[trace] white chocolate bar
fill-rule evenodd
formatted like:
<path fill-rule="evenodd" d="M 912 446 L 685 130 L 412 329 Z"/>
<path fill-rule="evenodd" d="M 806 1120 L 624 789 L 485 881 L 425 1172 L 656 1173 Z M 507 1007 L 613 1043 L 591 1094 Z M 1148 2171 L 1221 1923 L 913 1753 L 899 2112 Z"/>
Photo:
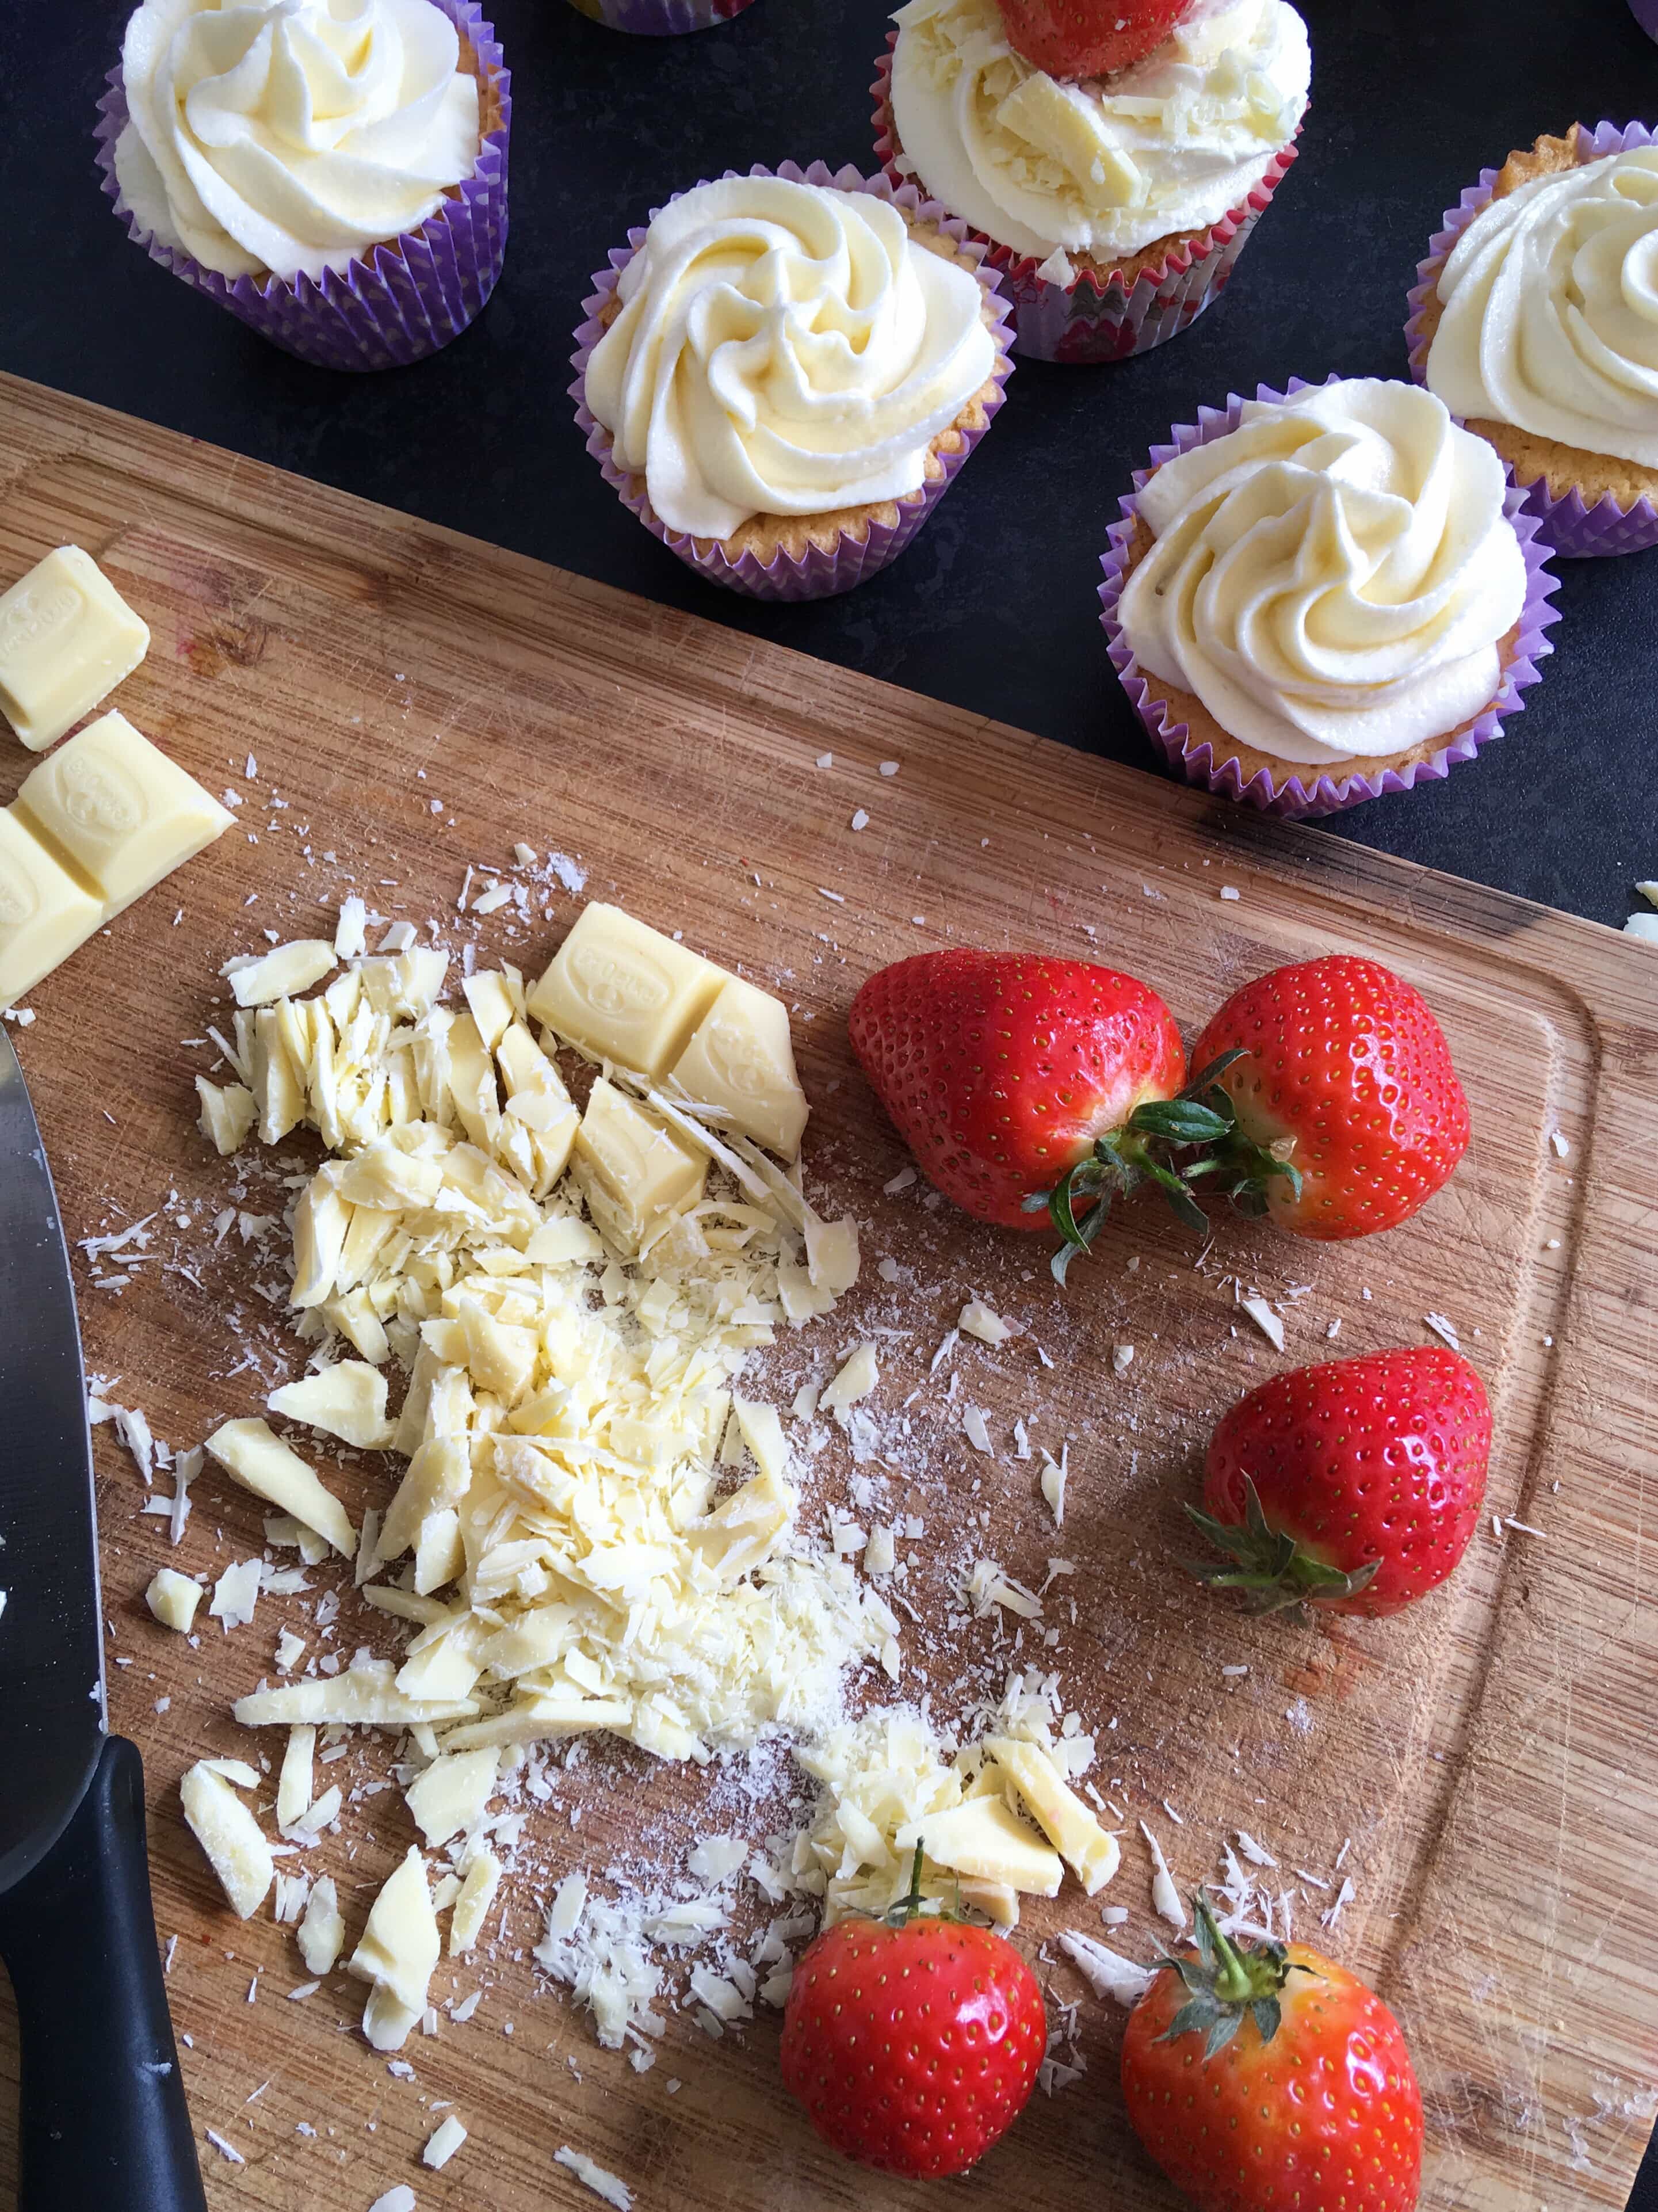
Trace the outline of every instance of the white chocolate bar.
<path fill-rule="evenodd" d="M 780 1001 L 738 977 L 726 976 L 713 1004 L 672 1068 L 672 1075 L 695 1103 L 725 1109 L 739 1130 L 788 1159 L 797 1156 L 809 1109 L 796 1072 L 787 1009 Z"/>
<path fill-rule="evenodd" d="M 26 747 L 39 751 L 50 746 L 139 665 L 149 648 L 149 630 L 114 589 L 90 556 L 77 546 L 68 545 L 54 550 L 0 598 L 0 708 Z"/>
<path fill-rule="evenodd" d="M 0 811 L 0 1007 L 9 1006 L 85 942 L 104 921 L 104 908 L 70 875 L 44 847 L 14 806 Z"/>
<path fill-rule="evenodd" d="M 586 907 L 528 1001 L 529 1013 L 572 1043 L 648 1076 L 658 1078 L 673 1065 L 714 1000 L 723 979 L 720 969 L 611 905 L 596 902 Z"/>
<path fill-rule="evenodd" d="M 222 833 L 234 817 L 116 712 L 89 726 L 30 772 L 15 804 L 0 813 L 0 1008 L 8 1007 L 126 907 Z"/>
<path fill-rule="evenodd" d="M 15 805 L 48 843 L 56 848 L 103 902 L 107 921 L 222 835 L 234 817 L 117 712 L 110 712 L 83 730 L 33 770 L 20 792 Z"/>

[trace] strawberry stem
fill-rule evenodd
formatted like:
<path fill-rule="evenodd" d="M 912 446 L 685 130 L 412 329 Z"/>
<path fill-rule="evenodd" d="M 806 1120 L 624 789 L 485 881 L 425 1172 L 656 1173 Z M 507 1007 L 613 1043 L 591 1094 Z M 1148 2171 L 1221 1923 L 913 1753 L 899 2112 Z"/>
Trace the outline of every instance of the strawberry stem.
<path fill-rule="evenodd" d="M 924 1857 L 924 1839 L 918 1839 L 912 1863 L 909 1887 L 906 1893 L 890 1908 L 884 1917 L 889 1924 L 897 1927 L 906 1926 L 921 1910 L 925 1901 L 921 1887 L 921 1874 Z"/>
<path fill-rule="evenodd" d="M 1090 1249 L 1107 1218 L 1114 1199 L 1128 1197 L 1148 1182 L 1160 1189 L 1181 1222 L 1198 1236 L 1208 1234 L 1209 1220 L 1192 1193 L 1191 1183 L 1205 1176 L 1218 1176 L 1236 1206 L 1249 1215 L 1266 1212 L 1266 1186 L 1274 1176 L 1288 1178 L 1293 1196 L 1300 1195 L 1301 1176 L 1290 1159 L 1255 1143 L 1239 1128 L 1233 1103 L 1218 1079 L 1248 1052 L 1240 1047 L 1209 1063 L 1173 1098 L 1147 1100 L 1134 1109 L 1122 1127 L 1096 1138 L 1091 1152 L 1072 1166 L 1053 1189 L 1024 1199 L 1025 1212 L 1047 1211 L 1061 1241 L 1050 1262 L 1054 1279 L 1064 1286 L 1072 1260 Z M 1173 1154 L 1197 1155 L 1177 1164 Z"/>
<path fill-rule="evenodd" d="M 1320 1559 L 1287 1532 L 1272 1526 L 1252 1479 L 1244 1475 L 1245 1518 L 1242 1524 L 1225 1522 L 1187 1503 L 1184 1510 L 1202 1534 L 1225 1556 L 1221 1562 L 1189 1560 L 1185 1563 L 1194 1577 L 1211 1587 L 1236 1589 L 1248 1594 L 1250 1612 L 1263 1614 L 1349 1598 L 1363 1591 L 1380 1571 L 1379 1558 L 1348 1571 Z"/>
<path fill-rule="evenodd" d="M 1221 1930 L 1206 1892 L 1200 1887 L 1193 1894 L 1197 1958 L 1162 1957 L 1154 1963 L 1177 1974 L 1188 1994 L 1159 2041 L 1172 2042 L 1192 2032 L 1204 2035 L 1206 2062 L 1232 2041 L 1246 2016 L 1252 2020 L 1264 2045 L 1272 2042 L 1281 2024 L 1281 1993 L 1291 1972 L 1316 1972 L 1291 1959 L 1285 1946 L 1273 1940 L 1245 1947 L 1236 1943 Z"/>

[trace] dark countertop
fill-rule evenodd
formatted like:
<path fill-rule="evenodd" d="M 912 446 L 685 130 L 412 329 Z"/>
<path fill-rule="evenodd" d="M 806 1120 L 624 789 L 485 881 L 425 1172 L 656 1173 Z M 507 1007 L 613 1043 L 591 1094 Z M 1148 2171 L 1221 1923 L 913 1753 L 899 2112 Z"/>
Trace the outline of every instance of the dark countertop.
<path fill-rule="evenodd" d="M 413 369 L 356 380 L 309 369 L 276 351 L 134 250 L 100 196 L 89 139 L 104 73 L 115 58 L 128 0 L 15 0 L 0 18 L 0 132 L 8 219 L 0 234 L 0 367 L 1153 773 L 1151 750 L 1116 685 L 1096 620 L 1097 559 L 1120 494 L 1149 445 L 1203 404 L 1297 374 L 1405 374 L 1405 295 L 1442 211 L 1487 163 L 1575 120 L 1658 118 L 1658 53 L 1618 0 L 1507 0 L 1499 10 L 1421 0 L 1299 0 L 1314 34 L 1315 92 L 1301 155 L 1219 304 L 1168 347 L 1114 368 L 1018 368 L 999 422 L 913 549 L 890 571 L 847 598 L 798 608 L 760 609 L 697 581 L 623 509 L 582 448 L 567 397 L 570 337 L 591 270 L 671 191 L 730 166 L 817 157 L 873 168 L 867 88 L 886 26 L 880 0 L 761 0 L 737 21 L 683 40 L 640 40 L 603 31 L 559 0 L 497 0 L 493 14 L 513 71 L 513 237 L 501 286 L 480 322 L 443 355 Z M 1336 833 L 1614 925 L 1632 908 L 1634 879 L 1658 874 L 1658 800 L 1649 768 L 1658 667 L 1658 552 L 1563 565 L 1554 653 L 1509 734 L 1447 781 L 1333 817 Z M 1651 2160 L 1634 2202 L 1658 2212 L 1658 2160 Z"/>
<path fill-rule="evenodd" d="M 15 1 L 0 22 L 0 122 L 9 219 L 0 234 L 0 366 L 448 525 L 1154 772 L 1151 750 L 1116 684 L 1096 621 L 1097 559 L 1121 491 L 1149 445 L 1201 404 L 1295 374 L 1405 374 L 1405 294 L 1441 212 L 1488 161 L 1574 119 L 1658 118 L 1658 53 L 1618 0 L 1509 0 L 1499 13 L 1428 0 L 1303 0 L 1315 47 L 1314 99 L 1299 161 L 1242 256 L 1232 289 L 1184 336 L 1117 368 L 1019 367 L 1001 418 L 911 550 L 890 570 L 844 599 L 762 610 L 697 580 L 623 509 L 580 446 L 566 397 L 570 336 L 590 271 L 671 191 L 728 167 L 790 157 L 873 165 L 867 88 L 886 24 L 877 0 L 761 0 L 736 21 L 686 40 L 638 40 L 603 30 L 558 0 L 499 0 L 495 15 L 514 76 L 513 233 L 502 283 L 484 317 L 446 353 L 412 369 L 356 380 L 307 368 L 276 351 L 132 248 L 100 196 L 88 144 L 94 102 L 117 48 L 127 0 Z M 1633 880 L 1658 874 L 1658 801 L 1649 774 L 1651 700 L 1658 686 L 1658 552 L 1564 565 L 1554 653 L 1506 737 L 1441 783 L 1333 817 L 1337 833 L 1614 925 L 1636 905 Z"/>

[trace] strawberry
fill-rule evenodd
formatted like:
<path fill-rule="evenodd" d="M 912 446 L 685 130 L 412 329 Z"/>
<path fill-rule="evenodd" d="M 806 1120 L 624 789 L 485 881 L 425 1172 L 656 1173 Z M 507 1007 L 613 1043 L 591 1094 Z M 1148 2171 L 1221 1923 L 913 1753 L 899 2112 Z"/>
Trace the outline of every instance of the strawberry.
<path fill-rule="evenodd" d="M 1205 1073 L 1191 1087 L 1219 1111 L 1236 1116 L 1236 1131 L 1185 1176 L 1217 1174 L 1245 1212 L 1268 1214 L 1278 1226 L 1311 1239 L 1338 1240 L 1370 1234 L 1407 1220 L 1448 1180 L 1470 1141 L 1467 1105 L 1442 1033 L 1422 995 L 1378 963 L 1345 955 L 1277 969 L 1236 993 L 1207 1024 L 1192 1055 Z"/>
<path fill-rule="evenodd" d="M 910 1896 L 884 1919 L 847 1918 L 817 1936 L 797 1964 L 786 2008 L 780 2052 L 783 2084 L 804 2104 L 814 2129 L 831 2147 L 863 2165 L 913 2179 L 963 2173 L 1005 2133 L 1029 2100 L 1046 2049 L 1047 2025 L 1042 1995 L 1029 1966 L 1008 1941 L 990 1930 L 919 1911 L 920 1850 Z"/>
<path fill-rule="evenodd" d="M 1331 1611 L 1378 1618 L 1398 1611 L 1444 1582 L 1467 1550 L 1484 1498 L 1492 1423 L 1481 1378 L 1463 1358 L 1444 1347 L 1419 1346 L 1333 1361 L 1277 1376 L 1242 1399 L 1218 1422 L 1207 1448 L 1203 1512 L 1187 1508 L 1198 1526 L 1227 1555 L 1228 1564 L 1193 1569 L 1208 1583 L 1248 1591 L 1255 1611 L 1270 1611 L 1306 1601 Z"/>
<path fill-rule="evenodd" d="M 1423 2136 L 1421 2098 L 1401 2028 L 1382 2000 L 1340 1966 L 1301 1944 L 1236 1944 L 1220 1932 L 1206 1896 L 1197 1894 L 1196 1954 L 1162 1960 L 1151 1984 L 1129 2015 L 1121 2056 L 1121 2081 L 1130 2119 L 1144 2147 L 1201 2212 L 1406 2212 L 1418 2203 Z"/>
<path fill-rule="evenodd" d="M 1186 1075 L 1185 1054 L 1173 1018 L 1159 997 L 1131 976 L 1076 960 L 960 949 L 920 954 L 876 972 L 857 992 L 847 1019 L 852 1044 L 874 1091 L 931 1182 L 968 1212 L 1005 1226 L 1033 1228 L 1054 1201 L 1056 1220 L 1084 1199 L 1093 1206 L 1085 1224 L 1073 1226 L 1060 1265 L 1096 1233 L 1110 1197 L 1151 1176 L 1191 1206 L 1178 1179 L 1151 1156 L 1146 1139 L 1158 1133 Z M 1223 1126 L 1201 1108 L 1203 1133 Z"/>
<path fill-rule="evenodd" d="M 1192 0 L 999 0 L 1008 42 L 1033 66 L 1062 81 L 1098 77 L 1123 70 L 1158 47 L 1192 6 Z"/>

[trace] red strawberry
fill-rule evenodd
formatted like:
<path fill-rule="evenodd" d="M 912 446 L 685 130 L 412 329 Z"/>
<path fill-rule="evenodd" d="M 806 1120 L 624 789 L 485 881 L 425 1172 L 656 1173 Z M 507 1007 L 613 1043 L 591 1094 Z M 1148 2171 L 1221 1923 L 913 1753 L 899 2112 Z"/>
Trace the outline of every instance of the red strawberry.
<path fill-rule="evenodd" d="M 1492 1423 L 1486 1392 L 1473 1366 L 1446 1347 L 1418 1346 L 1331 1362 L 1278 1375 L 1245 1396 L 1218 1422 L 1207 1448 L 1203 1514 L 1187 1509 L 1203 1532 L 1229 1555 L 1230 1565 L 1195 1570 L 1211 1584 L 1248 1590 L 1256 1610 L 1273 1610 L 1304 1601 L 1332 1611 L 1376 1618 L 1394 1613 L 1438 1586 L 1457 1566 L 1473 1534 L 1485 1493 Z"/>
<path fill-rule="evenodd" d="M 1237 1138 L 1218 1147 L 1199 1171 L 1218 1174 L 1246 1212 L 1268 1213 L 1280 1227 L 1320 1241 L 1351 1238 L 1390 1228 L 1410 1218 L 1445 1182 L 1468 1146 L 1469 1112 L 1446 1041 L 1427 1003 L 1413 988 L 1374 961 L 1333 956 L 1276 969 L 1235 994 L 1208 1024 L 1193 1053 L 1193 1063 L 1206 1072 L 1192 1086 L 1218 1105 L 1210 1086 L 1211 1064 L 1235 1055 L 1212 1079 L 1236 1115 Z"/>
<path fill-rule="evenodd" d="M 1128 2018 L 1121 2057 L 1121 2082 L 1131 2122 L 1151 2157 L 1202 2212 L 1410 2212 L 1418 2203 L 1423 2135 L 1421 2098 L 1401 2028 L 1382 2000 L 1339 1965 L 1301 1944 L 1236 1944 L 1218 1932 L 1208 1899 L 1199 1893 L 1195 1955 L 1167 1960 Z"/>
<path fill-rule="evenodd" d="M 1029 2099 L 1047 2045 L 1046 2014 L 1041 1990 L 1029 1966 L 1010 1942 L 993 1932 L 942 1917 L 914 1917 L 914 1897 L 886 1920 L 848 1918 L 817 1936 L 798 1962 L 786 2008 L 780 2052 L 783 2084 L 804 2104 L 815 2130 L 836 2150 L 864 2165 L 911 2178 L 949 2177 L 967 2171 L 1005 2133 Z"/>
<path fill-rule="evenodd" d="M 874 1091 L 930 1180 L 970 1214 L 1011 1227 L 1041 1228 L 1057 1186 L 1063 1206 L 1127 1189 L 1147 1175 L 1185 1194 L 1177 1180 L 1148 1158 L 1143 1140 L 1185 1079 L 1185 1054 L 1171 1014 L 1157 994 L 1129 975 L 1079 961 L 961 949 L 920 954 L 878 971 L 859 990 L 848 1015 L 851 1042 Z M 1096 1230 L 1105 1209 L 1098 1205 L 1090 1218 Z"/>
<path fill-rule="evenodd" d="M 999 0 L 1005 29 L 1013 48 L 1035 67 L 1062 81 L 1098 77 L 1123 70 L 1161 46 L 1192 5 L 1192 0 Z"/>

